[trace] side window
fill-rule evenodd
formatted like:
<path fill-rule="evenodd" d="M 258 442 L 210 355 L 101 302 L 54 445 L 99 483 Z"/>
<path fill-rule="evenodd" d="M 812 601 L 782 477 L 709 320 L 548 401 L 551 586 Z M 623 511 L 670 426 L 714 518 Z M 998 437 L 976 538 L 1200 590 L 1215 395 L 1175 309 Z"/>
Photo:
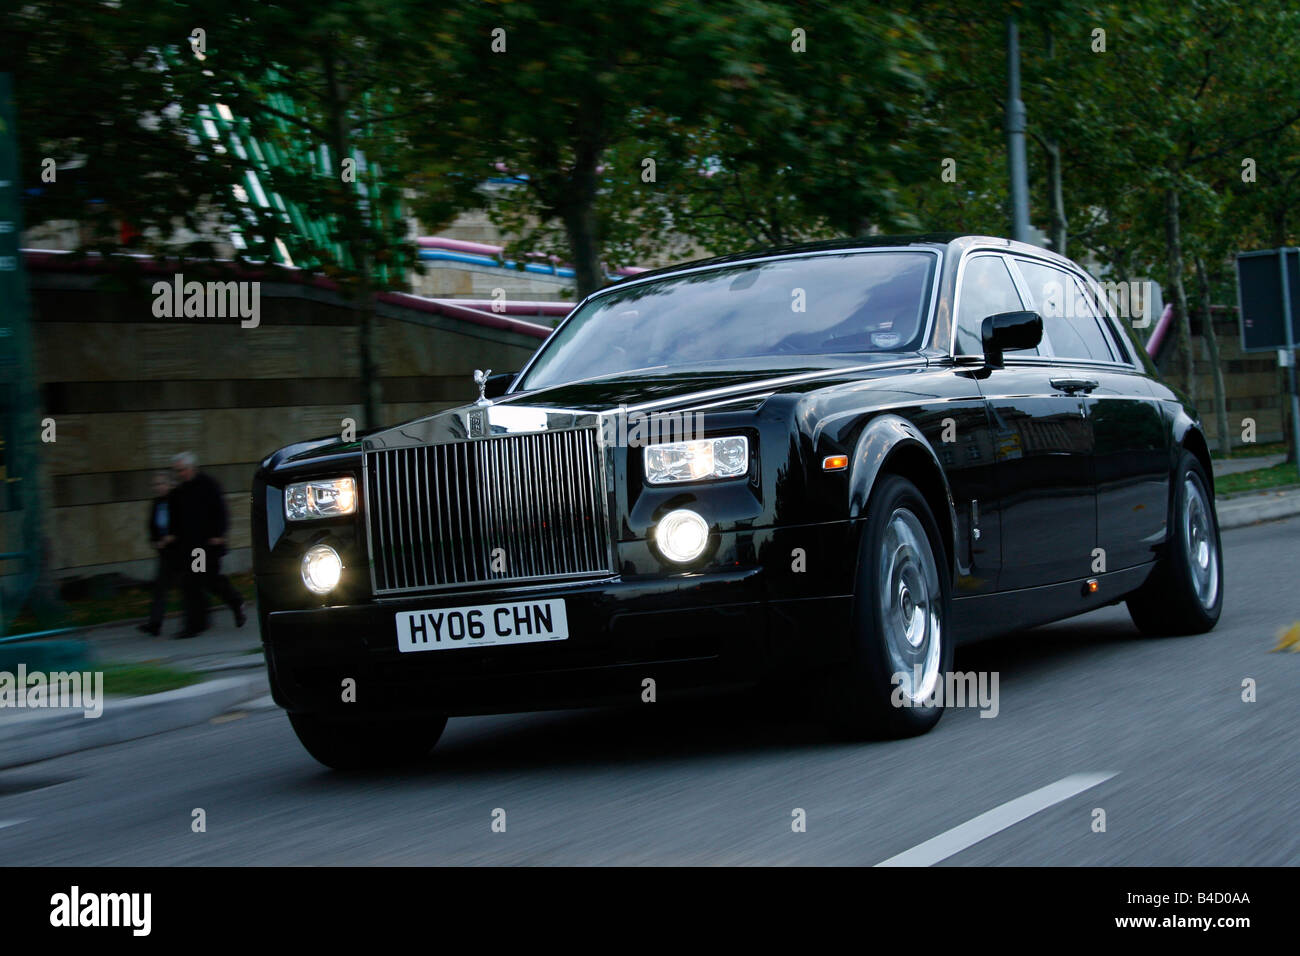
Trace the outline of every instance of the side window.
<path fill-rule="evenodd" d="M 1089 305 L 1090 313 L 1097 321 L 1101 328 L 1102 336 L 1114 360 L 1127 364 L 1131 364 L 1131 359 L 1124 345 L 1125 334 L 1123 330 L 1116 327 L 1116 321 L 1107 316 L 1113 314 L 1113 308 L 1107 310 L 1102 291 L 1094 282 L 1085 281 L 1076 275 L 1075 280 L 1081 287 Z"/>
<path fill-rule="evenodd" d="M 994 255 L 972 257 L 965 263 L 959 297 L 955 351 L 955 355 L 983 355 L 981 332 L 983 320 L 990 315 L 1006 312 L 1018 311 L 1024 308 L 1011 276 L 1002 258 Z"/>
<path fill-rule="evenodd" d="M 1054 352 L 1058 357 L 1111 361 L 1115 360 L 1100 324 L 1096 306 L 1077 279 L 1067 272 L 1033 260 L 1017 259 L 1016 263 L 1025 280 L 1032 308 L 1042 316 L 1045 336 L 1051 343 Z"/>

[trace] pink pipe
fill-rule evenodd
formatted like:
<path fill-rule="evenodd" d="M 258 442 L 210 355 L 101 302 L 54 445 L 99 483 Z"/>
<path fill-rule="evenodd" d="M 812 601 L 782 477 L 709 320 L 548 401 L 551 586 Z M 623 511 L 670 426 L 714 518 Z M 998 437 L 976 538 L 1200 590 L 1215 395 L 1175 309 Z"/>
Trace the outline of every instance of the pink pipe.
<path fill-rule="evenodd" d="M 416 244 L 422 248 L 435 248 L 493 257 L 501 255 L 503 250 L 501 246 L 463 240 L 459 240 L 440 237 L 419 237 Z"/>
<path fill-rule="evenodd" d="M 314 276 L 292 267 L 279 266 L 271 269 L 235 265 L 227 261 L 219 261 L 226 268 L 219 273 L 208 273 L 212 262 L 168 260 L 160 263 L 151 256 L 131 253 L 128 257 L 136 260 L 141 273 L 152 275 L 171 275 L 186 268 L 195 270 L 192 279 L 213 276 L 290 283 L 337 291 L 338 283 L 321 276 Z M 548 337 L 554 329 L 547 326 L 491 311 L 472 307 L 469 303 L 456 300 L 437 300 L 402 292 L 383 292 L 376 295 L 377 300 L 431 314 L 440 314 L 482 326 L 515 332 L 542 339 Z M 107 264 L 98 254 L 76 259 L 69 253 L 52 250 L 21 250 L 27 270 L 45 272 L 94 273 L 103 272 Z M 567 315 L 573 306 L 563 303 L 530 303 L 548 315 Z"/>
<path fill-rule="evenodd" d="M 388 292 L 378 294 L 377 300 L 432 314 L 439 314 L 482 326 L 516 332 L 542 339 L 548 338 L 553 328 L 499 314 L 495 314 L 453 303 L 447 300 L 435 301 L 406 293 Z"/>
<path fill-rule="evenodd" d="M 1150 338 L 1146 344 L 1146 349 L 1148 356 L 1155 360 L 1158 356 L 1173 324 L 1173 306 L 1170 302 L 1165 307 Z"/>
<path fill-rule="evenodd" d="M 554 301 L 539 301 L 507 300 L 502 303 L 491 300 L 463 299 L 433 299 L 432 301 L 442 304 L 462 306 L 488 312 L 494 312 L 494 307 L 504 309 L 500 314 L 515 315 L 527 315 L 566 316 L 573 308 L 573 303 Z"/>

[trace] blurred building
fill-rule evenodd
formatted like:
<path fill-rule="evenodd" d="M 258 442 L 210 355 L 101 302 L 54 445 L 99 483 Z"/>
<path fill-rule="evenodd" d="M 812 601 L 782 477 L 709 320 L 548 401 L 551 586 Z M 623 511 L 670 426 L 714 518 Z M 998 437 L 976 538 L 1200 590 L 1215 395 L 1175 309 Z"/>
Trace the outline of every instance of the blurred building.
<path fill-rule="evenodd" d="M 347 417 L 361 424 L 356 312 L 327 282 L 320 280 L 261 282 L 259 326 L 243 329 L 238 319 L 155 318 L 152 284 L 171 279 L 177 268 L 141 258 L 135 275 L 62 253 L 28 251 L 24 256 L 30 291 L 40 419 L 53 419 L 55 440 L 41 445 L 45 484 L 46 526 L 54 573 L 61 577 L 117 571 L 143 579 L 153 572 L 145 528 L 152 472 L 167 467 L 172 453 L 189 449 L 225 489 L 232 518 L 230 567 L 237 571 L 248 564 L 248 492 L 255 465 L 265 455 L 288 442 L 340 432 Z M 471 378 L 473 369 L 518 370 L 569 307 L 562 303 L 511 299 L 496 313 L 488 300 L 457 303 L 392 292 L 380 297 L 376 330 L 377 360 L 383 396 L 380 421 L 394 423 L 475 399 L 478 391 Z M 251 282 L 256 273 L 229 276 Z"/>

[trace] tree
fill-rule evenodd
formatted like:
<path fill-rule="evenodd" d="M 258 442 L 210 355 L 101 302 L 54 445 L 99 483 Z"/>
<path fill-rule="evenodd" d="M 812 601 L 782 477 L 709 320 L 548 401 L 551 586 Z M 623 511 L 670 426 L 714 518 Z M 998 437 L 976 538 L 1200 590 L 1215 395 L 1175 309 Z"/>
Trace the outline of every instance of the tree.
<path fill-rule="evenodd" d="M 735 28 L 736 44 L 721 97 L 708 120 L 674 140 L 667 188 L 673 223 L 718 253 L 754 245 L 776 246 L 810 238 L 859 235 L 874 230 L 912 231 L 918 221 L 901 198 L 907 185 L 938 180 L 939 162 L 931 159 L 940 129 L 926 110 L 927 84 L 941 68 L 932 46 L 912 19 L 902 14 L 850 5 L 768 3 L 745 6 Z"/>
<path fill-rule="evenodd" d="M 184 111 L 218 127 L 223 136 L 202 140 L 203 157 L 214 167 L 231 168 L 227 183 L 255 176 L 272 201 L 250 201 L 246 190 L 227 189 L 219 194 L 228 224 L 247 237 L 247 256 L 273 261 L 284 258 L 334 279 L 358 307 L 359 357 L 364 425 L 377 426 L 381 396 L 374 336 L 374 294 L 387 288 L 401 288 L 414 261 L 403 201 L 403 191 L 415 185 L 412 149 L 406 132 L 414 122 L 437 124 L 445 113 L 446 100 L 427 91 L 413 92 L 402 72 L 411 66 L 406 38 L 424 23 L 424 10 L 411 3 L 374 0 L 283 0 L 275 4 L 197 0 L 188 9 L 195 22 L 206 24 L 207 52 L 201 57 L 183 57 L 176 65 Z M 458 207 L 472 202 L 465 188 L 432 190 L 428 201 Z"/>
<path fill-rule="evenodd" d="M 517 177 L 523 188 L 514 197 L 538 223 L 557 222 L 564 231 L 579 297 L 605 284 L 600 206 L 611 149 L 626 158 L 634 157 L 629 145 L 643 135 L 641 157 L 653 159 L 660 134 L 706 113 L 725 78 L 721 69 L 734 38 L 735 3 L 700 5 L 679 0 L 651 6 L 627 0 L 548 0 L 534 4 L 460 3 L 447 7 L 418 41 L 424 86 L 437 89 L 460 107 L 455 121 L 436 131 L 445 151 L 464 157 L 462 169 L 479 180 L 504 173 Z"/>
<path fill-rule="evenodd" d="M 169 238 L 182 230 L 201 232 L 203 210 L 217 187 L 197 156 L 188 122 L 176 107 L 175 81 L 160 54 L 162 45 L 186 44 L 187 30 L 171 6 L 129 2 L 112 4 L 89 0 L 38 0 L 8 8 L 0 21 L 0 33 L 5 39 L 0 69 L 13 73 L 21 141 L 20 170 L 29 187 L 23 215 L 29 228 L 61 219 L 78 223 L 82 249 L 112 252 L 127 246 L 147 246 L 149 236 Z"/>

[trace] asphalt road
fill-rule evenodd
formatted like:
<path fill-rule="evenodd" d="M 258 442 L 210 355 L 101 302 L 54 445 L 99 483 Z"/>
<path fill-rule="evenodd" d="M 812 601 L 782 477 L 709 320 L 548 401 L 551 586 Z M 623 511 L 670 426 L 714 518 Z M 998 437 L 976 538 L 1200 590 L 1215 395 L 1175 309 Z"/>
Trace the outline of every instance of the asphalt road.
<path fill-rule="evenodd" d="M 1218 629 L 1200 637 L 1151 640 L 1138 636 L 1122 607 L 958 650 L 957 669 L 999 672 L 1000 711 L 992 720 L 971 709 L 948 712 L 933 733 L 911 741 L 855 744 L 835 740 L 816 721 L 798 716 L 799 701 L 754 695 L 680 705 L 453 720 L 426 768 L 348 777 L 324 770 L 302 751 L 280 711 L 234 713 L 205 725 L 0 772 L 0 858 L 6 865 L 371 864 L 876 864 L 993 811 L 993 834 L 975 843 L 969 827 L 943 839 L 942 865 L 1233 865 L 1300 864 L 1300 653 L 1271 653 L 1280 630 L 1300 618 L 1300 519 L 1225 532 L 1226 606 Z M 1071 796 L 1008 803 L 1079 774 L 1114 775 Z M 1257 702 L 1241 701 L 1246 677 L 1257 681 Z M 791 831 L 795 807 L 806 811 L 806 832 Z M 191 831 L 194 809 L 206 811 L 206 832 Z M 496 808 L 505 809 L 505 833 L 491 830 Z M 1105 833 L 1092 830 L 1097 808 L 1106 811 Z"/>

